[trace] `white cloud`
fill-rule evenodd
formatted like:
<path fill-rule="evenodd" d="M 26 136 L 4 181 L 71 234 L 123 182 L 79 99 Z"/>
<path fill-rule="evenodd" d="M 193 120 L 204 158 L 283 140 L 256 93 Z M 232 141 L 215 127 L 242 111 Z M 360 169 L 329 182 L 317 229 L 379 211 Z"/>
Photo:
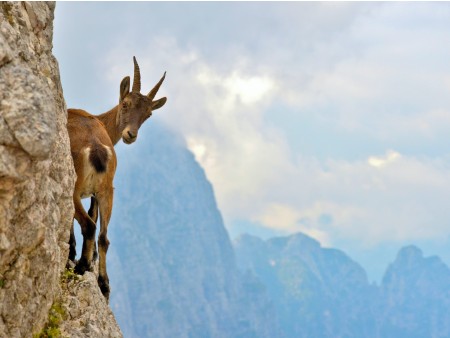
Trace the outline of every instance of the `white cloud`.
<path fill-rule="evenodd" d="M 382 168 L 398 159 L 401 155 L 398 152 L 391 150 L 387 152 L 386 156 L 380 157 L 374 156 L 370 156 L 368 159 L 368 164 L 376 168 Z"/>
<path fill-rule="evenodd" d="M 388 150 L 383 154 L 368 154 L 364 160 L 332 159 L 319 160 L 313 156 L 303 156 L 293 153 L 282 132 L 265 119 L 265 111 L 283 92 L 279 80 L 257 73 L 247 73 L 231 68 L 229 72 L 216 70 L 198 51 L 180 48 L 175 39 L 164 39 L 164 44 L 158 48 L 166 51 L 161 59 L 151 62 L 144 59 L 140 68 L 147 74 L 151 65 L 165 63 L 174 75 L 165 85 L 172 97 L 170 111 L 159 117 L 185 136 L 189 148 L 203 167 L 214 186 L 219 206 L 227 223 L 240 219 L 248 219 L 263 226 L 287 232 L 303 231 L 321 241 L 325 245 L 332 245 L 340 239 L 352 240 L 363 246 L 370 247 L 387 240 L 402 241 L 436 237 L 448 233 L 446 220 L 450 217 L 444 202 L 450 199 L 450 170 L 438 160 L 402 155 L 398 151 Z M 346 100 L 375 100 L 380 94 L 357 85 L 351 77 L 335 82 L 327 78 L 313 81 L 316 93 L 322 90 L 339 98 L 336 112 L 345 113 L 340 107 L 346 107 Z M 445 112 L 437 111 L 405 122 L 401 115 L 383 115 L 379 118 L 388 121 L 384 127 L 393 130 L 407 126 L 407 132 L 416 132 L 423 120 L 436 121 L 429 129 L 446 121 Z M 350 63 L 343 73 L 356 74 L 365 81 L 373 74 L 374 81 L 380 81 L 385 75 L 374 69 L 367 73 L 362 65 L 356 67 L 357 71 L 350 72 Z M 350 126 L 352 118 L 362 119 L 364 115 L 352 115 L 355 110 L 345 118 L 345 125 Z M 323 222 L 324 214 L 328 217 L 329 222 Z M 360 120 L 354 127 L 364 126 Z"/>
<path fill-rule="evenodd" d="M 248 105 L 257 104 L 265 95 L 269 95 L 271 90 L 272 92 L 275 86 L 272 80 L 266 76 L 243 76 L 236 71 L 225 77 L 221 77 L 220 75 L 216 74 L 210 69 L 206 69 L 197 75 L 197 79 L 201 85 L 206 87 L 217 86 L 222 87 L 225 91 L 223 100 L 227 101 L 227 98 L 233 100 L 239 98 L 243 105 Z M 230 106 L 230 110 L 236 107 Z"/>
<path fill-rule="evenodd" d="M 238 11 L 228 8 L 218 15 L 210 30 L 196 29 L 187 15 L 160 14 L 172 22 L 158 34 L 148 34 L 135 44 L 117 34 L 115 45 L 101 61 L 117 101 L 118 85 L 123 76 L 132 73 L 131 55 L 136 54 L 141 67 L 143 88 L 149 90 L 165 70 L 169 72 L 160 94 L 169 96 L 167 107 L 155 115 L 184 136 L 189 147 L 203 167 L 214 186 L 219 205 L 228 224 L 237 219 L 253 220 L 266 227 L 292 231 L 303 231 L 329 244 L 345 239 L 368 246 L 388 240 L 404 241 L 422 238 L 441 238 L 449 235 L 450 163 L 446 146 L 449 142 L 450 116 L 450 44 L 450 7 L 446 4 L 399 4 L 353 5 L 313 4 L 272 5 L 257 21 L 243 19 L 253 5 L 247 4 Z M 293 112 L 285 115 L 284 125 L 292 129 L 291 134 L 274 124 L 268 115 L 280 112 L 286 106 Z M 341 155 L 340 138 L 344 133 L 351 136 L 349 156 Z M 326 151 L 320 156 L 305 152 L 308 145 L 318 146 L 323 143 Z M 236 27 L 229 27 L 229 19 L 238 16 Z M 143 27 L 152 23 L 142 21 L 141 31 L 156 31 Z M 362 150 L 358 155 L 353 154 L 358 145 Z M 376 147 L 365 147 L 369 139 Z M 312 121 L 310 130 L 303 125 Z M 222 32 L 220 42 L 216 37 Z"/>
<path fill-rule="evenodd" d="M 286 205 L 278 204 L 272 204 L 267 206 L 267 207 L 261 215 L 257 215 L 254 220 L 262 223 L 266 227 L 290 231 L 295 231 L 297 226 L 298 221 L 301 216 L 300 212 L 295 208 Z"/>
<path fill-rule="evenodd" d="M 329 59 L 326 67 L 322 65 L 313 71 L 307 82 L 300 88 L 293 83 L 286 83 L 282 90 L 288 92 L 287 98 L 291 104 L 305 111 L 311 111 L 343 130 L 359 132 L 389 142 L 405 143 L 414 142 L 413 137 L 427 139 L 434 138 L 447 132 L 450 125 L 450 99 L 448 83 L 450 46 L 444 42 L 450 39 L 450 32 L 443 28 L 450 17 L 450 9 L 448 5 L 436 4 L 432 6 L 421 4 L 408 5 L 393 3 L 374 7 L 356 18 L 336 39 L 335 43 L 348 47 L 348 54 Z M 331 48 L 335 49 L 334 45 L 327 43 L 327 47 Z M 324 48 L 320 47 L 320 51 L 329 54 Z M 319 47 L 324 42 L 318 41 Z M 293 81 L 300 82 L 298 78 Z"/>

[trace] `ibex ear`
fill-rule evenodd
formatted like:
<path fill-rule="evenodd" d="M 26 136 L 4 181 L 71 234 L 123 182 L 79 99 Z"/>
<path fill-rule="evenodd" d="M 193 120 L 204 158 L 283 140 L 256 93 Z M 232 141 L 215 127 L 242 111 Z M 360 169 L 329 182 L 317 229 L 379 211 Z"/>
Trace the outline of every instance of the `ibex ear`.
<path fill-rule="evenodd" d="M 168 98 L 164 97 L 162 98 L 152 102 L 152 110 L 155 110 L 160 108 L 166 103 L 167 99 Z"/>
<path fill-rule="evenodd" d="M 130 91 L 130 78 L 131 77 L 127 76 L 121 81 L 120 88 L 120 102 L 122 102 L 125 97 Z"/>

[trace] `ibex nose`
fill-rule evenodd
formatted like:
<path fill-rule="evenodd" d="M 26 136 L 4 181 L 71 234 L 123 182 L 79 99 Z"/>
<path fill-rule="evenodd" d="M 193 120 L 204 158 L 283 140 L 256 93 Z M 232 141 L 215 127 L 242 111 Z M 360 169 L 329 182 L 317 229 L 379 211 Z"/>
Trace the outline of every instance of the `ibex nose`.
<path fill-rule="evenodd" d="M 130 131 L 127 131 L 128 134 L 131 139 L 135 138 L 137 136 Z"/>

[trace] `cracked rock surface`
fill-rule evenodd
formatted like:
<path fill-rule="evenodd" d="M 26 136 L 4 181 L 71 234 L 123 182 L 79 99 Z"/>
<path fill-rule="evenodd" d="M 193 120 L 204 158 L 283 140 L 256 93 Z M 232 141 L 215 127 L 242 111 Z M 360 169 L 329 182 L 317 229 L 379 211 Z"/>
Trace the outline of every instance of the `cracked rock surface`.
<path fill-rule="evenodd" d="M 60 327 L 62 336 L 74 338 L 97 337 L 121 338 L 122 334 L 111 310 L 97 285 L 97 271 L 94 272 L 86 272 L 83 276 L 63 282 L 62 283 L 62 308 L 65 314 L 65 318 Z"/>
<path fill-rule="evenodd" d="M 68 242 L 73 213 L 72 195 L 75 178 L 67 129 L 67 113 L 59 76 L 58 64 L 52 53 L 53 22 L 55 2 L 0 2 L 0 337 L 31 337 L 33 333 L 39 332 L 46 325 L 49 310 L 54 302 L 62 296 L 60 277 L 65 268 L 68 255 Z M 104 308 L 88 306 L 85 310 L 80 302 L 80 311 L 101 313 L 109 310 L 108 304 L 100 302 L 95 293 L 92 299 Z M 101 324 L 89 323 L 99 331 L 98 337 L 104 337 Z M 92 291 L 97 282 L 86 277 L 86 283 L 92 283 Z"/>

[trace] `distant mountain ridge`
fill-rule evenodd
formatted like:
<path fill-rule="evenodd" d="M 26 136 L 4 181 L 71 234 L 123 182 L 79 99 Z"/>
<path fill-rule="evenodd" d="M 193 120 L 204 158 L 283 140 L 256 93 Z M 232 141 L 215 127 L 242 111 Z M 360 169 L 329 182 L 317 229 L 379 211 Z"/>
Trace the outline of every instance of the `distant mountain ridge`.
<path fill-rule="evenodd" d="M 345 255 L 342 251 L 321 248 L 319 242 L 301 233 L 286 237 L 280 237 L 263 241 L 253 236 L 243 235 L 235 243 L 235 250 L 239 267 L 244 270 L 249 270 L 262 280 L 268 291 L 270 299 L 274 301 L 284 337 L 369 337 L 374 329 L 374 320 L 365 306 L 376 290 L 370 286 L 365 272 L 360 266 Z"/>
<path fill-rule="evenodd" d="M 393 263 L 388 267 L 380 286 L 369 284 L 364 269 L 340 250 L 321 248 L 318 242 L 302 233 L 289 236 L 270 239 L 265 241 L 251 235 L 242 235 L 234 243 L 237 260 L 241 269 L 255 275 L 267 288 L 270 298 L 275 304 L 282 332 L 281 336 L 285 338 L 302 337 L 365 337 L 371 338 L 450 337 L 450 269 L 437 257 L 423 257 L 422 251 L 413 245 L 401 249 Z"/>

